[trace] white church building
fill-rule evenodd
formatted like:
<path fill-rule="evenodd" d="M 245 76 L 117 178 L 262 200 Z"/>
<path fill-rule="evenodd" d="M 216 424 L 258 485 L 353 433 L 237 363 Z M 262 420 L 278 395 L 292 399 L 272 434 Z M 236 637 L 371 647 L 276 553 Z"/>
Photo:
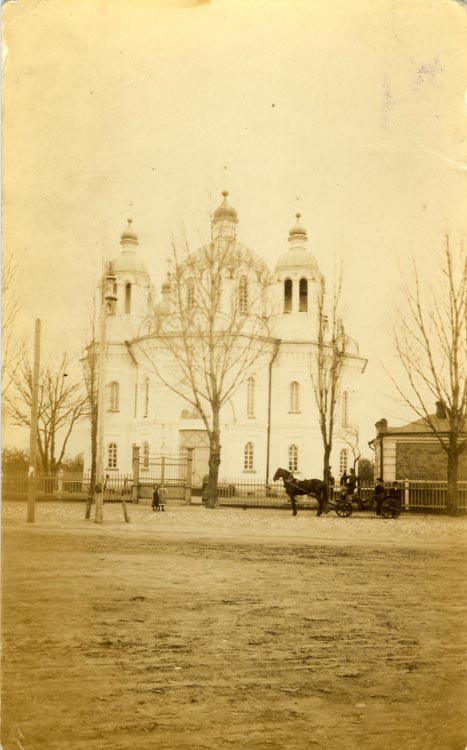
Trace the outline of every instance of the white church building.
<path fill-rule="evenodd" d="M 238 215 L 223 193 L 223 201 L 214 213 L 212 221 L 213 237 L 230 237 L 238 263 L 225 270 L 227 280 L 242 272 L 242 259 L 247 258 L 249 266 L 264 285 L 263 315 L 268 321 L 268 345 L 261 356 L 244 375 L 238 387 L 221 411 L 221 450 L 220 480 L 256 479 L 262 482 L 270 481 L 277 467 L 287 468 L 300 477 L 322 476 L 323 446 L 310 370 L 315 361 L 317 326 L 316 302 L 321 276 L 316 256 L 307 248 L 308 236 L 298 216 L 274 268 L 270 270 L 262 257 L 238 242 Z M 106 317 L 106 408 L 104 424 L 105 472 L 110 475 L 131 473 L 133 446 L 139 446 L 142 457 L 183 455 L 189 447 L 193 449 L 193 485 L 199 485 L 208 471 L 209 441 L 205 426 L 196 409 L 162 382 L 146 357 L 141 356 L 142 346 L 157 342 L 158 320 L 168 313 L 175 292 L 168 273 L 159 302 L 155 297 L 150 273 L 139 256 L 137 236 L 130 220 L 120 239 L 120 252 L 110 262 L 114 302 Z M 345 336 L 345 351 L 336 416 L 331 464 L 335 476 L 353 465 L 358 424 L 359 386 L 367 361 L 360 356 L 357 343 Z M 240 280 L 241 284 L 252 283 L 249 275 Z M 86 469 L 90 464 L 90 455 L 85 457 Z"/>

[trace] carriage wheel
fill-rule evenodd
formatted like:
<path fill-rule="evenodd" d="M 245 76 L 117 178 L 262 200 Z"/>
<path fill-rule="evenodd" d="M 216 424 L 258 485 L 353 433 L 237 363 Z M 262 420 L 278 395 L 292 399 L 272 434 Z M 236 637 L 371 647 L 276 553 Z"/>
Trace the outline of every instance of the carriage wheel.
<path fill-rule="evenodd" d="M 385 519 L 396 518 L 400 515 L 401 511 L 401 504 L 396 500 L 387 500 L 383 502 L 381 509 L 381 514 Z"/>
<path fill-rule="evenodd" d="M 353 509 L 351 502 L 342 502 L 337 504 L 335 508 L 337 515 L 341 517 L 349 517 L 352 515 Z"/>

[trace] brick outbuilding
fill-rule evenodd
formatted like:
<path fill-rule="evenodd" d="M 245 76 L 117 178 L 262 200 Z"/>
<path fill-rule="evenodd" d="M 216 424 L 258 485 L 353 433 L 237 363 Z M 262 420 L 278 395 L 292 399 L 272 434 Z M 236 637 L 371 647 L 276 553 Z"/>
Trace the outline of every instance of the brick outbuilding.
<path fill-rule="evenodd" d="M 399 427 L 389 427 L 386 419 L 379 420 L 375 425 L 377 433 L 371 444 L 375 450 L 375 476 L 382 476 L 386 482 L 405 479 L 416 480 L 445 480 L 447 472 L 447 454 L 440 444 L 426 418 L 422 418 Z M 430 415 L 430 419 L 440 434 L 449 437 L 449 423 L 442 404 L 438 403 L 436 413 Z M 467 449 L 459 457 L 458 476 L 459 480 L 467 479 Z M 467 433 L 463 432 L 461 436 L 464 440 L 467 436 Z"/>

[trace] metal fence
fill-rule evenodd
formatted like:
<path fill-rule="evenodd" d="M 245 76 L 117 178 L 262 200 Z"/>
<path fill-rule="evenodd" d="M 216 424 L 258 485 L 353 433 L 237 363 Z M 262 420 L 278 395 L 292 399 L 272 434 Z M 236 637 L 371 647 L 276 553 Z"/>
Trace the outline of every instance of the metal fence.
<path fill-rule="evenodd" d="M 39 497 L 82 499 L 88 495 L 90 490 L 90 472 L 71 474 L 65 473 L 52 476 L 41 474 L 36 475 L 36 490 Z M 106 476 L 104 498 L 105 500 L 120 499 L 124 497 L 130 497 L 132 492 L 132 475 L 126 474 L 113 474 Z M 2 497 L 7 498 L 19 498 L 27 496 L 28 490 L 28 475 L 23 473 L 19 474 L 3 473 L 2 478 Z"/>
<path fill-rule="evenodd" d="M 264 507 L 284 507 L 288 505 L 289 501 L 282 483 L 267 483 L 254 479 L 244 479 L 223 478 L 219 483 L 219 504 L 223 506 Z M 404 510 L 411 511 L 445 511 L 447 500 L 447 481 L 417 481 L 405 480 L 398 482 L 401 493 Z M 458 502 L 459 511 L 467 513 L 467 481 L 459 481 L 458 486 L 459 493 Z M 374 483 L 369 481 L 360 483 L 358 494 L 363 500 L 370 500 L 374 494 Z M 298 495 L 297 499 L 299 507 L 317 507 L 317 501 L 312 498 Z M 339 492 L 340 488 L 337 484 L 334 489 L 334 493 Z M 388 489 L 393 483 L 387 483 Z"/>
<path fill-rule="evenodd" d="M 146 457 L 140 454 L 139 459 L 139 482 L 143 484 L 161 484 L 162 482 L 167 485 L 178 485 L 187 483 L 187 469 L 188 461 L 186 456 L 168 456 Z"/>
<path fill-rule="evenodd" d="M 288 507 L 289 501 L 282 482 L 270 483 L 247 477 L 233 478 L 222 478 L 219 482 L 219 505 L 224 506 L 263 507 Z M 399 481 L 404 511 L 430 511 L 445 512 L 447 499 L 447 481 L 438 481 L 405 480 Z M 47 498 L 82 499 L 88 496 L 90 488 L 90 473 L 69 474 L 65 473 L 54 477 L 40 474 L 36 478 L 38 496 Z M 139 480 L 140 485 L 148 485 L 161 482 L 163 475 L 165 484 L 174 489 L 187 480 L 187 459 L 183 457 L 166 458 L 164 466 L 163 457 L 150 461 L 147 472 L 142 471 Z M 106 480 L 104 499 L 108 501 L 128 498 L 132 496 L 133 474 L 108 474 Z M 2 478 L 2 498 L 26 498 L 28 491 L 28 473 L 3 473 Z M 459 493 L 458 502 L 459 511 L 467 513 L 467 481 L 459 481 L 458 486 Z M 359 496 L 365 500 L 373 498 L 374 486 L 373 482 L 363 482 L 359 489 Z M 298 499 L 299 507 L 317 507 L 317 501 L 309 497 L 301 496 Z"/>

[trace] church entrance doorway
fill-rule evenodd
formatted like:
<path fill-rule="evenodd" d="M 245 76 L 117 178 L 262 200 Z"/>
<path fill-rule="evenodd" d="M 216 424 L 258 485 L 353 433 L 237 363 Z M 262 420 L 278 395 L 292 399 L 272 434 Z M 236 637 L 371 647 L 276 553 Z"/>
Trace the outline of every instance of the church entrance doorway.
<path fill-rule="evenodd" d="M 180 430 L 180 451 L 181 455 L 186 455 L 188 447 L 193 449 L 192 482 L 192 487 L 200 487 L 202 484 L 203 477 L 209 473 L 209 454 L 210 450 L 208 433 L 204 430 Z"/>

